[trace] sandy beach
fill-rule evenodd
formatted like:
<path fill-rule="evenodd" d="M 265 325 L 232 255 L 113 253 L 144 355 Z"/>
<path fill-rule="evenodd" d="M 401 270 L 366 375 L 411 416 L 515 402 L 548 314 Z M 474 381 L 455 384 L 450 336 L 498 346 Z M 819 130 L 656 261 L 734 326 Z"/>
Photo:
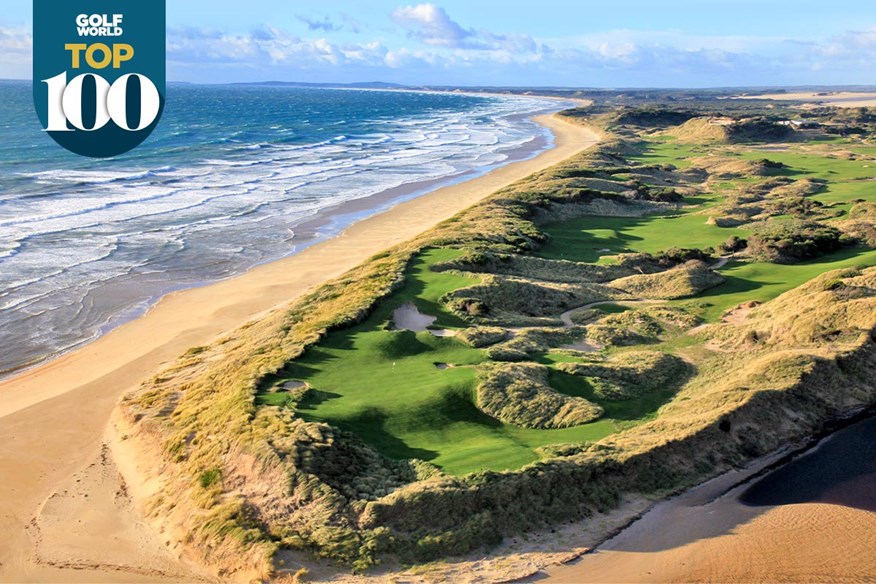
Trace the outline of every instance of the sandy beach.
<path fill-rule="evenodd" d="M 344 272 L 387 247 L 408 240 L 508 184 L 561 161 L 598 142 L 598 135 L 589 129 L 548 115 L 535 118 L 555 135 L 555 147 L 529 160 L 512 163 L 478 178 L 435 191 L 358 222 L 337 237 L 310 247 L 294 256 L 255 268 L 240 277 L 166 296 L 144 316 L 119 327 L 90 344 L 0 383 L 0 540 L 0 580 L 10 582 L 46 581 L 81 582 L 172 582 L 201 580 L 191 569 L 177 562 L 161 544 L 160 539 L 139 521 L 113 463 L 104 447 L 104 431 L 116 400 L 193 346 L 202 345 Z"/>
<path fill-rule="evenodd" d="M 830 436 L 807 454 L 754 481 L 760 470 L 782 460 L 782 453 L 756 462 L 746 469 L 728 472 L 669 500 L 655 504 L 643 517 L 572 564 L 550 568 L 532 581 L 565 583 L 570 582 L 859 582 L 872 581 L 876 573 L 876 506 L 872 435 L 876 422 L 871 419 Z"/>
<path fill-rule="evenodd" d="M 805 92 L 796 92 L 794 93 L 781 93 L 745 96 L 739 96 L 738 99 L 764 99 L 784 101 L 803 101 L 816 102 L 820 104 L 838 107 L 876 107 L 876 93 L 850 92 L 831 92 L 827 93 Z"/>
<path fill-rule="evenodd" d="M 743 506 L 730 495 L 704 507 L 681 498 L 657 506 L 645 518 L 593 553 L 583 556 L 577 563 L 547 569 L 548 577 L 536 577 L 532 581 L 550 583 L 745 582 L 861 582 L 870 580 L 876 572 L 876 557 L 872 552 L 876 543 L 876 513 L 838 505 L 813 503 L 781 506 L 760 510 Z"/>

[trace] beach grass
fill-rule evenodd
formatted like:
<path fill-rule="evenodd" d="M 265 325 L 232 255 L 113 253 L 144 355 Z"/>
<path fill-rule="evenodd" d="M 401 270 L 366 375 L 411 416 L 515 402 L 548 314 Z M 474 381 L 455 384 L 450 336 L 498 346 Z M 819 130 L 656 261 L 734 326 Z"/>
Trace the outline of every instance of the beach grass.
<path fill-rule="evenodd" d="M 758 227 L 838 219 L 806 205 L 764 208 L 732 227 L 721 227 L 706 214 L 742 193 L 761 203 L 769 198 L 813 198 L 860 181 L 863 169 L 851 164 L 832 169 L 826 152 L 802 151 L 799 144 L 784 144 L 775 151 L 729 143 L 692 144 L 642 133 L 521 181 L 406 244 L 379 255 L 348 275 L 319 289 L 286 313 L 258 323 L 236 343 L 191 356 L 208 372 L 179 392 L 163 377 L 137 396 L 132 412 L 157 420 L 169 457 L 197 472 L 211 490 L 240 468 L 226 465 L 222 473 L 204 475 L 240 446 L 262 464 L 260 491 L 245 496 L 259 509 L 272 510 L 280 499 L 294 511 L 269 518 L 269 529 L 254 525 L 241 507 L 228 510 L 215 524 L 263 531 L 265 546 L 307 549 L 365 570 L 387 551 L 407 561 L 428 561 L 498 542 L 502 536 L 593 514 L 619 505 L 624 493 L 664 493 L 777 448 L 808 433 L 836 411 L 867 394 L 858 378 L 872 368 L 870 338 L 860 332 L 873 326 L 873 271 L 823 272 L 840 268 L 876 265 L 876 253 L 846 238 L 837 252 L 817 245 L 807 261 L 767 263 L 751 247 L 722 267 L 710 285 L 671 295 L 659 294 L 660 279 L 704 265 L 731 238 L 759 237 Z M 707 167 L 689 168 L 691 158 L 711 156 L 742 159 L 741 172 L 720 172 L 712 182 Z M 394 313 L 409 303 L 436 321 L 425 330 L 400 330 Z M 253 427 L 253 433 L 222 431 L 226 444 L 213 440 L 227 403 L 239 428 Z M 726 309 L 754 300 L 767 303 L 750 311 L 751 319 L 720 320 Z M 829 182 L 826 190 L 804 181 L 776 197 L 774 191 L 804 177 Z M 812 244 L 803 228 L 789 231 L 787 246 Z M 578 321 L 564 317 L 594 302 L 607 300 Z M 669 175 L 684 193 L 650 184 Z M 241 366 L 229 380 L 223 351 Z M 585 417 L 587 405 L 600 417 Z"/>
<path fill-rule="evenodd" d="M 606 401 L 585 381 L 556 369 L 557 364 L 579 361 L 576 356 L 554 351 L 543 352 L 533 359 L 549 368 L 549 385 L 561 394 L 585 398 L 604 409 L 604 415 L 597 421 L 562 429 L 539 429 L 518 427 L 488 416 L 476 407 L 477 366 L 490 360 L 486 349 L 476 349 L 452 337 L 437 337 L 429 331 L 390 331 L 393 310 L 412 302 L 420 312 L 438 318 L 430 328 L 463 328 L 470 325 L 441 301 L 446 294 L 481 283 L 480 276 L 451 270 L 432 271 L 433 265 L 451 262 L 465 253 L 449 246 L 422 250 L 407 266 L 403 286 L 379 303 L 364 322 L 332 333 L 285 368 L 283 378 L 306 382 L 313 390 L 298 404 L 283 392 L 258 394 L 256 404 L 294 407 L 302 420 L 325 423 L 352 432 L 390 459 L 425 459 L 453 476 L 486 470 L 511 470 L 539 460 L 539 448 L 553 444 L 596 441 L 623 428 L 650 420 L 674 394 L 673 388 L 626 400 Z M 595 263 L 617 253 L 658 253 L 674 248 L 704 249 L 717 247 L 732 236 L 745 237 L 749 232 L 743 228 L 719 227 L 708 222 L 703 211 L 722 201 L 722 193 L 752 179 L 747 177 L 718 183 L 717 190 L 685 199 L 686 205 L 677 211 L 641 217 L 609 217 L 587 215 L 541 226 L 549 241 L 534 253 L 537 257 Z M 811 261 L 789 265 L 750 261 L 731 261 L 720 271 L 727 281 L 690 299 L 669 301 L 668 305 L 683 307 L 710 323 L 716 321 L 727 310 L 745 301 L 765 302 L 829 270 L 848 267 L 876 265 L 876 252 L 850 247 Z M 860 177 L 859 164 L 843 164 L 837 172 L 824 156 L 795 153 L 769 153 L 786 166 L 785 173 L 815 178 L 839 174 L 841 182 Z M 703 155 L 703 147 L 679 143 L 670 138 L 647 141 L 637 161 L 686 167 L 688 158 Z M 662 350 L 674 350 L 697 342 L 687 335 L 661 339 Z M 632 309 L 617 303 L 596 306 L 602 314 L 619 314 Z M 757 160 L 764 158 L 759 153 L 743 152 L 742 157 Z"/>
<path fill-rule="evenodd" d="M 503 423 L 483 413 L 474 404 L 476 373 L 473 366 L 487 361 L 486 350 L 475 349 L 452 337 L 436 337 L 430 332 L 386 330 L 393 311 L 407 302 L 414 302 L 422 312 L 440 317 L 436 322 L 455 323 L 455 317 L 438 307 L 438 299 L 448 291 L 473 283 L 471 278 L 448 272 L 433 272 L 428 266 L 457 257 L 458 249 L 428 249 L 411 262 L 403 288 L 381 303 L 363 323 L 331 334 L 284 369 L 284 378 L 307 382 L 313 390 L 297 407 L 298 414 L 307 421 L 325 422 L 354 433 L 388 457 L 396 459 L 418 458 L 435 464 L 449 474 L 460 475 L 475 471 L 515 469 L 540 459 L 537 449 L 548 444 L 592 442 L 619 430 L 618 421 L 646 420 L 657 407 L 653 400 L 631 400 L 634 404 L 611 404 L 606 407 L 613 414 L 591 423 L 564 429 L 530 429 Z M 552 374 L 551 387 L 570 396 L 581 396 L 587 383 L 570 381 Z M 263 393 L 258 396 L 259 404 L 290 405 L 283 393 Z"/>
<path fill-rule="evenodd" d="M 730 261 L 720 272 L 725 277 L 726 282 L 701 294 L 696 302 L 706 309 L 700 314 L 707 322 L 713 322 L 719 319 L 724 312 L 744 302 L 766 302 L 830 270 L 858 267 L 867 267 L 876 265 L 876 251 L 857 248 L 848 248 L 811 261 L 794 264 L 779 264 L 760 262 Z M 689 301 L 677 301 L 679 305 L 691 304 Z"/>

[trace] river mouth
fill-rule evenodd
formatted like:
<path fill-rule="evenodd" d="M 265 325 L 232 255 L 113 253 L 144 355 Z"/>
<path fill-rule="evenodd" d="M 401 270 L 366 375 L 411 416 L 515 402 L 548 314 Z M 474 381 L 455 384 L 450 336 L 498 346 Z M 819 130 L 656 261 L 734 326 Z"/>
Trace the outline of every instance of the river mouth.
<path fill-rule="evenodd" d="M 763 477 L 739 495 L 739 502 L 751 507 L 774 506 L 807 503 L 823 503 L 841 505 L 876 512 L 876 416 L 853 424 L 834 433 L 817 447 Z"/>

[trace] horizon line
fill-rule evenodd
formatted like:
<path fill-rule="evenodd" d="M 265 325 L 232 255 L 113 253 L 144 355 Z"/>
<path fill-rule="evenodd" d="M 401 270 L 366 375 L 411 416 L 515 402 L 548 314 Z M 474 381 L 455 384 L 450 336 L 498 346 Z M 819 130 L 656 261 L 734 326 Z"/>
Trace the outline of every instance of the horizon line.
<path fill-rule="evenodd" d="M 590 86 L 532 85 L 483 85 L 461 84 L 408 84 L 379 81 L 326 82 L 310 81 L 294 81 L 272 80 L 248 81 L 229 81 L 210 83 L 180 80 L 168 80 L 166 85 L 179 84 L 206 86 L 245 85 L 293 85 L 331 87 L 344 87 L 368 85 L 384 85 L 386 89 L 430 89 L 434 88 L 445 89 L 491 89 L 569 91 L 623 91 L 668 90 L 684 91 L 705 90 L 744 90 L 795 89 L 867 89 L 876 91 L 876 84 L 869 85 L 861 84 L 814 84 L 792 85 L 737 85 L 715 86 L 606 86 L 602 87 Z M 33 78 L 0 78 L 0 82 L 33 82 Z"/>

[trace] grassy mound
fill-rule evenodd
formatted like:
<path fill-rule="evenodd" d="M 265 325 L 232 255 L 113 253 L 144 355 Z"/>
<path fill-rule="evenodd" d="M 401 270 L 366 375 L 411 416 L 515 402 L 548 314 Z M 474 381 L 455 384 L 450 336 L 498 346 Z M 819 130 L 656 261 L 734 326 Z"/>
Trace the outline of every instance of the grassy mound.
<path fill-rule="evenodd" d="M 871 377 L 876 371 L 876 293 L 857 300 L 858 306 L 850 312 L 844 301 L 825 296 L 823 280 L 779 298 L 770 317 L 781 313 L 785 319 L 799 318 L 802 306 L 805 320 L 817 322 L 829 314 L 843 341 L 836 343 L 789 342 L 795 337 L 784 336 L 781 343 L 764 345 L 742 353 L 717 353 L 702 363 L 699 372 L 652 422 L 603 439 L 596 445 L 555 445 L 543 450 L 556 457 L 517 473 L 505 473 L 470 479 L 441 479 L 435 484 L 412 484 L 369 506 L 369 525 L 386 525 L 401 537 L 422 538 L 424 533 L 434 534 L 418 548 L 423 558 L 436 558 L 447 545 L 464 550 L 465 542 L 492 534 L 513 532 L 521 528 L 568 519 L 571 509 L 584 518 L 614 505 L 625 491 L 649 492 L 687 484 L 813 434 L 831 416 L 876 400 L 876 390 Z M 712 334 L 744 339 L 750 327 L 727 324 L 713 327 Z M 876 283 L 876 269 L 870 269 L 854 285 L 864 288 Z M 838 274 L 826 274 L 824 279 L 838 278 Z"/>
<path fill-rule="evenodd" d="M 750 143 L 764 142 L 768 143 L 789 141 L 794 139 L 796 132 L 788 126 L 778 124 L 764 118 L 753 118 L 738 120 L 733 120 L 700 117 L 691 119 L 677 127 L 670 129 L 667 133 L 681 141 L 699 143 Z"/>
<path fill-rule="evenodd" d="M 680 125 L 669 130 L 667 134 L 676 138 L 680 141 L 700 143 L 724 143 L 729 142 L 729 133 L 726 125 L 719 124 L 708 118 L 697 117 L 691 119 Z"/>
<path fill-rule="evenodd" d="M 598 265 L 560 260 L 554 260 L 515 254 L 494 254 L 478 252 L 464 255 L 452 261 L 438 264 L 434 268 L 439 271 L 451 269 L 475 273 L 497 274 L 558 283 L 602 283 L 636 273 L 657 271 L 663 268 L 650 258 L 641 255 L 634 257 L 621 257 L 618 262 L 610 265 Z"/>
<path fill-rule="evenodd" d="M 825 191 L 825 181 L 809 178 L 799 180 L 795 180 L 787 184 L 778 186 L 770 191 L 768 196 L 776 198 L 787 197 L 797 198 L 800 197 L 805 197 Z"/>
<path fill-rule="evenodd" d="M 506 341 L 493 347 L 490 351 L 490 356 L 495 359 L 495 355 L 518 355 L 522 354 L 527 356 L 546 351 L 566 344 L 581 336 L 581 330 L 577 327 L 572 329 L 562 328 L 546 328 L 532 327 L 515 331 L 513 337 Z M 496 360 L 506 361 L 511 360 L 521 360 L 512 358 L 500 358 Z"/>
<path fill-rule="evenodd" d="M 791 221 L 773 221 L 760 224 L 754 227 L 748 241 L 748 253 L 757 259 L 775 263 L 793 263 L 811 259 L 836 251 L 855 242 L 835 227 L 821 223 L 793 220 Z"/>
<path fill-rule="evenodd" d="M 651 344 L 657 342 L 664 329 L 659 320 L 642 311 L 636 310 L 628 310 L 622 312 L 609 314 L 586 328 L 588 339 L 600 345 L 626 346 L 644 344 Z"/>
<path fill-rule="evenodd" d="M 753 160 L 740 159 L 735 157 L 710 156 L 693 159 L 691 163 L 693 167 L 705 169 L 712 180 L 723 180 L 743 178 L 774 176 L 783 172 L 787 168 L 784 164 L 767 159 Z"/>
<path fill-rule="evenodd" d="M 477 403 L 479 408 L 487 414 L 507 423 L 526 428 L 561 428 L 580 425 L 595 421 L 602 415 L 603 410 L 586 399 L 564 395 L 552 389 L 548 384 L 548 368 L 543 366 L 534 364 L 497 364 L 483 365 L 479 370 L 479 383 L 477 389 Z"/>
<path fill-rule="evenodd" d="M 459 289 L 447 294 L 443 300 L 456 314 L 495 319 L 508 312 L 528 317 L 555 316 L 571 308 L 593 302 L 623 297 L 622 293 L 603 285 L 583 283 L 577 284 L 568 284 L 530 280 L 516 277 L 496 276 L 486 276 L 482 284 Z"/>
<path fill-rule="evenodd" d="M 721 275 L 710 269 L 708 265 L 701 261 L 693 260 L 674 268 L 660 273 L 635 275 L 611 281 L 611 286 L 625 292 L 633 297 L 652 299 L 676 299 L 694 296 L 708 289 L 719 285 L 725 281 Z"/>
<path fill-rule="evenodd" d="M 836 222 L 836 226 L 841 229 L 847 234 L 862 244 L 870 248 L 876 248 L 876 203 L 864 202 L 855 204 L 849 211 L 849 219 Z"/>
<path fill-rule="evenodd" d="M 456 337 L 474 348 L 481 348 L 496 344 L 504 340 L 508 337 L 508 333 L 505 329 L 497 327 L 472 327 L 461 330 Z"/>
<path fill-rule="evenodd" d="M 691 374 L 691 367 L 678 357 L 666 353 L 649 351 L 632 351 L 619 354 L 608 359 L 595 358 L 584 362 L 561 363 L 556 367 L 561 371 L 584 378 L 591 386 L 598 397 L 607 400 L 625 400 L 637 398 L 647 393 L 681 386 Z"/>

